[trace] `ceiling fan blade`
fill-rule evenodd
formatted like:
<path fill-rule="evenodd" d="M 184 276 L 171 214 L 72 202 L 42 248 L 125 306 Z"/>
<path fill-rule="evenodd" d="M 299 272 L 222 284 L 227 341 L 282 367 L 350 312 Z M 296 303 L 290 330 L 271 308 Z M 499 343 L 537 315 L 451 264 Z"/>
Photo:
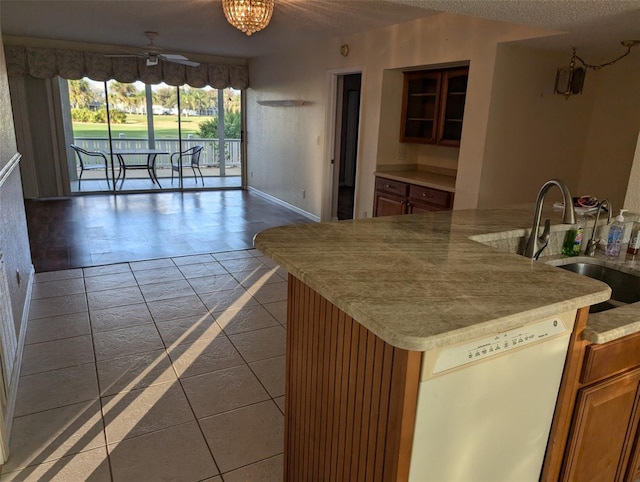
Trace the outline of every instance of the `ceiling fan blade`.
<path fill-rule="evenodd" d="M 165 59 L 176 60 L 188 60 L 188 58 L 182 55 L 178 54 L 163 53 L 161 54 Z"/>
<path fill-rule="evenodd" d="M 146 65 L 149 67 L 157 65 L 159 60 L 181 64 L 194 67 L 199 66 L 199 63 L 191 61 L 186 57 L 180 54 L 164 53 L 164 50 L 154 44 L 154 39 L 157 37 L 158 33 L 149 31 L 144 34 L 149 40 L 149 44 L 134 51 L 124 49 L 120 49 L 124 52 L 121 54 L 105 54 L 106 57 L 134 57 L 146 59 Z"/>
<path fill-rule="evenodd" d="M 198 62 L 194 62 L 186 59 L 187 58 L 177 58 L 169 57 L 165 55 L 162 55 L 163 60 L 167 62 L 171 62 L 189 66 L 196 67 L 200 65 Z"/>

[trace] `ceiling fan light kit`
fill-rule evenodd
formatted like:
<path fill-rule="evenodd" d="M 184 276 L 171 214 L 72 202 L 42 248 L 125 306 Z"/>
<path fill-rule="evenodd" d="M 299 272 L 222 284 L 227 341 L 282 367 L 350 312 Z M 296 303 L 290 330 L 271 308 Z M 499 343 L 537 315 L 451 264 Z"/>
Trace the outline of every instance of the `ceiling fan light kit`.
<path fill-rule="evenodd" d="M 272 16 L 274 5 L 274 0 L 222 0 L 223 11 L 228 22 L 235 27 L 249 36 L 256 32 L 265 28 L 269 23 Z"/>

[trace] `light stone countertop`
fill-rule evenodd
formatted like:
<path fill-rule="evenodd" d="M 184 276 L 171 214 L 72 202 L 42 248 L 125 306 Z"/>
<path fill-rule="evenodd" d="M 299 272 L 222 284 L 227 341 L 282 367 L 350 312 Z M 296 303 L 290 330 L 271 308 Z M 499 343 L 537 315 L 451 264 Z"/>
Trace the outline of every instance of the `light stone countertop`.
<path fill-rule="evenodd" d="M 610 288 L 604 283 L 471 240 L 470 236 L 507 232 L 526 233 L 532 221 L 534 205 L 525 205 L 498 209 L 463 210 L 323 223 L 292 225 L 269 229 L 256 235 L 254 245 L 288 271 L 382 339 L 399 348 L 423 351 L 501 332 L 568 311 L 605 301 L 610 298 Z M 560 223 L 560 214 L 551 210 L 544 214 L 556 224 Z"/>
<path fill-rule="evenodd" d="M 434 188 L 450 192 L 455 192 L 456 177 L 449 176 L 425 171 L 411 169 L 409 170 L 385 171 L 375 171 L 376 176 L 426 187 Z"/>

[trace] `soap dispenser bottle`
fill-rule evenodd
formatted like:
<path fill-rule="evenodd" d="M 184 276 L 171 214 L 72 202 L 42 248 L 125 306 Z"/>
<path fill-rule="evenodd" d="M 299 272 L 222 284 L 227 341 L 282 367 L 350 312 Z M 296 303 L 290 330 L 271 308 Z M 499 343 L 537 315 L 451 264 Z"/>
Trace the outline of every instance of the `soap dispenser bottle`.
<path fill-rule="evenodd" d="M 627 250 L 627 253 L 636 256 L 640 251 L 640 224 L 634 223 Z"/>
<path fill-rule="evenodd" d="M 626 209 L 621 209 L 619 214 L 616 218 L 614 223 L 612 223 L 609 229 L 608 240 L 605 252 L 606 256 L 612 257 L 616 257 L 619 255 L 624 235 L 625 227 L 623 213 L 629 210 Z"/>

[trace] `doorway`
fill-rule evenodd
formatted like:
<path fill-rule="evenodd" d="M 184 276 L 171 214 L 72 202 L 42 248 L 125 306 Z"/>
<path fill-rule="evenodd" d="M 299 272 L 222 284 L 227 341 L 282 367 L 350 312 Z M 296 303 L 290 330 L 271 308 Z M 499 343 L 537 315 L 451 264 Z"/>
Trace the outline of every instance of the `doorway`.
<path fill-rule="evenodd" d="M 336 127 L 334 153 L 334 167 L 332 217 L 339 220 L 353 219 L 354 213 L 357 161 L 361 87 L 361 72 L 338 76 L 336 111 Z"/>

